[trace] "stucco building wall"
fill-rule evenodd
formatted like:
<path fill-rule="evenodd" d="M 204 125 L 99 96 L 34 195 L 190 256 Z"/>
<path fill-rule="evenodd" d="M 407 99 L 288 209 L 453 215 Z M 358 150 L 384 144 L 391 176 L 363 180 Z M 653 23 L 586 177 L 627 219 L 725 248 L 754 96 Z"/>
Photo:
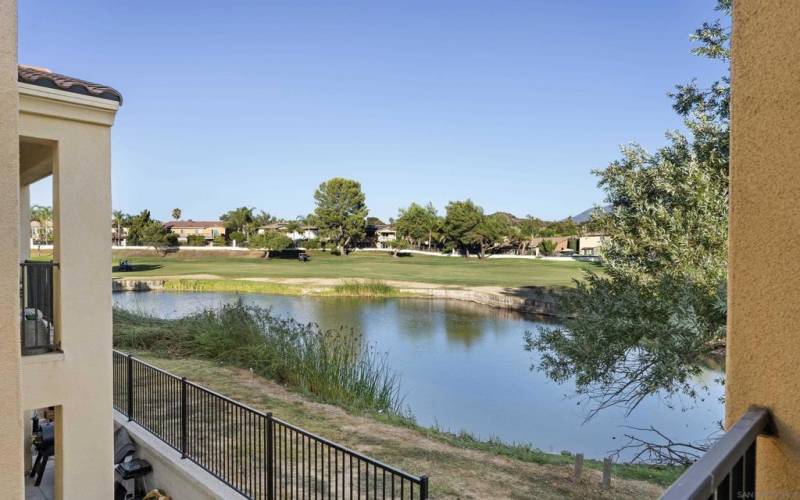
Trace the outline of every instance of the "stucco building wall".
<path fill-rule="evenodd" d="M 19 134 L 22 140 L 49 148 L 50 156 L 44 163 L 29 164 L 24 155 L 22 165 L 23 176 L 48 164 L 53 176 L 54 259 L 59 265 L 55 272 L 55 310 L 56 338 L 63 352 L 22 357 L 22 400 L 24 410 L 56 406 L 56 493 L 59 498 L 107 499 L 113 497 L 113 439 L 111 354 L 112 344 L 111 293 L 111 250 L 106 229 L 111 211 L 110 172 L 110 132 L 118 105 L 101 99 L 79 96 L 20 86 Z"/>
<path fill-rule="evenodd" d="M 800 258 L 788 247 L 766 247 L 765 242 L 774 241 L 774 235 L 781 234 L 787 242 L 800 234 L 800 46 L 800 3 L 795 0 L 735 0 L 734 7 L 732 80 L 732 124 L 728 341 L 726 423 L 730 427 L 753 404 L 767 406 L 773 413 L 777 427 L 777 438 L 758 438 L 758 490 L 772 498 L 800 497 L 800 323 Z"/>
<path fill-rule="evenodd" d="M 21 379 L 18 282 L 19 276 L 19 156 L 17 122 L 18 110 L 17 81 L 17 9 L 15 0 L 0 0 L 0 234 L 5 235 L 0 240 L 0 400 L 2 404 L 0 415 L 0 474 L 3 497 L 12 499 L 21 498 L 23 493 L 23 432 L 21 398 Z"/>

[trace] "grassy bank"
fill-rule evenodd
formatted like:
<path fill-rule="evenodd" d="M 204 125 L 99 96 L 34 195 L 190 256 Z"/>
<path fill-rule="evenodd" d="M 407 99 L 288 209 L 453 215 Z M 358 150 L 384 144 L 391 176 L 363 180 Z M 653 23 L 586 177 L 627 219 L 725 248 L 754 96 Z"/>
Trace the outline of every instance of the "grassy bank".
<path fill-rule="evenodd" d="M 370 279 L 384 281 L 405 281 L 460 286 L 485 286 L 508 287 L 543 286 L 561 287 L 573 285 L 573 280 L 581 278 L 585 269 L 600 269 L 597 265 L 583 262 L 562 262 L 516 259 L 473 259 L 414 255 L 400 258 L 393 258 L 387 254 L 355 253 L 348 256 L 333 256 L 324 252 L 313 252 L 310 262 L 300 262 L 295 260 L 224 256 L 207 256 L 199 257 L 179 252 L 162 257 L 157 255 L 126 257 L 135 268 L 132 272 L 114 273 L 115 277 L 172 277 L 201 278 L 205 275 L 225 279 L 262 278 Z M 115 260 L 123 258 L 116 254 Z"/>
<path fill-rule="evenodd" d="M 482 440 L 464 431 L 455 433 L 439 429 L 419 426 L 414 420 L 406 417 L 379 414 L 372 417 L 396 425 L 407 426 L 422 434 L 460 448 L 478 450 L 524 462 L 546 465 L 559 465 L 571 467 L 575 462 L 575 457 L 572 453 L 564 452 L 559 454 L 542 451 L 530 444 L 509 444 L 496 439 Z M 615 477 L 625 479 L 646 481 L 664 487 L 672 485 L 686 468 L 673 466 L 658 466 L 643 464 L 623 464 L 613 464 L 613 473 Z M 586 459 L 583 467 L 602 472 L 603 464 L 602 460 Z"/>
<path fill-rule="evenodd" d="M 400 413 L 401 407 L 398 379 L 385 363 L 385 357 L 380 355 L 369 346 L 364 346 L 360 337 L 352 332 L 343 330 L 322 330 L 314 325 L 305 325 L 292 320 L 273 316 L 268 309 L 246 306 L 239 302 L 216 309 L 210 309 L 177 319 L 161 319 L 121 309 L 114 310 L 114 345 L 120 349 L 145 350 L 167 357 L 193 357 L 211 360 L 248 369 L 324 401 L 356 409 L 366 409 L 390 413 Z"/>
<path fill-rule="evenodd" d="M 192 292 L 221 292 L 254 293 L 289 295 L 299 295 L 303 294 L 303 288 L 295 286 L 276 283 L 240 280 L 188 279 L 169 279 L 164 281 L 164 289 L 169 291 Z"/>
<path fill-rule="evenodd" d="M 362 281 L 350 280 L 327 287 L 310 288 L 286 284 L 261 281 L 218 279 L 165 279 L 163 289 L 171 291 L 194 292 L 221 292 L 256 293 L 282 295 L 313 295 L 355 297 L 395 297 L 403 295 L 398 289 L 378 280 L 372 280 Z"/>
<path fill-rule="evenodd" d="M 529 446 L 511 446 L 496 442 L 479 441 L 466 434 L 457 435 L 420 427 L 408 419 L 365 410 L 344 409 L 325 404 L 244 370 L 201 359 L 178 359 L 142 352 L 136 354 L 145 360 L 180 376 L 184 376 L 262 411 L 271 411 L 301 427 L 415 474 L 430 474 L 433 498 L 536 498 L 549 499 L 582 498 L 655 498 L 680 472 L 675 469 L 661 469 L 653 467 L 616 465 L 614 469 L 611 490 L 601 490 L 600 485 L 600 462 L 587 460 L 582 481 L 576 485 L 571 478 L 573 458 L 566 455 L 548 454 Z"/>

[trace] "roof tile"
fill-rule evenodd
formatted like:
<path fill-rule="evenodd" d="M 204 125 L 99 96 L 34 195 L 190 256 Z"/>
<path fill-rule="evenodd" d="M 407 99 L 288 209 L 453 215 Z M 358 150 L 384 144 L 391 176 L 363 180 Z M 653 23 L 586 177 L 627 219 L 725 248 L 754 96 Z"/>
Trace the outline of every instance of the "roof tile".
<path fill-rule="evenodd" d="M 112 100 L 122 104 L 122 96 L 118 91 L 108 86 L 103 85 L 52 72 L 47 69 L 23 65 L 18 65 L 18 82 L 30 84 L 75 93 L 95 97 Z"/>

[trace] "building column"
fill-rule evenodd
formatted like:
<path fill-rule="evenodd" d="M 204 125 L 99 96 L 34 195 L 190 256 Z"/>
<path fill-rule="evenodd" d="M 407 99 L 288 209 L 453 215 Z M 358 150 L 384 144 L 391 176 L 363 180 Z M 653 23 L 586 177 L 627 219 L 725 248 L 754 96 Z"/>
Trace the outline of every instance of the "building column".
<path fill-rule="evenodd" d="M 751 404 L 770 408 L 775 420 L 777 437 L 758 439 L 757 495 L 778 498 L 800 498 L 800 364 L 800 261 L 791 246 L 800 233 L 800 59 L 797 36 L 800 32 L 800 3 L 795 0 L 736 0 L 734 4 L 733 29 L 729 268 L 726 427 L 735 423 Z"/>
<path fill-rule="evenodd" d="M 0 482 L 4 498 L 21 499 L 24 493 L 23 451 L 20 445 L 23 441 L 21 385 L 20 317 L 19 304 L 19 195 L 20 191 L 19 164 L 17 67 L 17 8 L 15 0 L 0 0 L 0 232 L 3 236 L 0 240 L 0 399 L 2 406 L 0 413 L 0 468 Z"/>
<path fill-rule="evenodd" d="M 63 389 L 57 412 L 57 489 L 63 499 L 80 498 L 96 500 L 113 498 L 112 306 L 111 293 L 111 248 L 108 229 L 111 214 L 110 159 L 110 128 L 105 126 L 71 124 L 70 131 L 58 139 L 53 181 L 55 246 L 54 257 L 59 264 L 56 282 L 57 326 L 64 355 L 64 368 L 69 374 L 70 386 Z"/>

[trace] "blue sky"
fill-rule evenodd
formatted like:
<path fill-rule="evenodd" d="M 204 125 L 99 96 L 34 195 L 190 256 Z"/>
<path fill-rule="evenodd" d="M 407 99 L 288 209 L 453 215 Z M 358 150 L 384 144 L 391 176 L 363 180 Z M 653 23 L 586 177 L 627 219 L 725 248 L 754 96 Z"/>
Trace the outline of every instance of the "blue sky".
<path fill-rule="evenodd" d="M 366 1 L 135 1 L 20 1 L 20 62 L 115 86 L 126 98 L 113 132 L 113 205 L 130 213 L 149 207 L 156 218 L 167 219 L 170 209 L 180 206 L 186 219 L 214 218 L 235 206 L 253 206 L 288 219 L 313 211 L 313 190 L 325 179 L 339 175 L 361 181 L 372 214 L 387 219 L 411 201 L 432 202 L 442 210 L 449 200 L 471 198 L 490 212 L 499 210 L 553 219 L 579 212 L 603 200 L 591 172 L 619 156 L 619 145 L 636 140 L 651 150 L 664 143 L 664 131 L 682 126 L 665 94 L 677 83 L 697 77 L 706 83 L 722 74 L 723 66 L 690 55 L 688 35 L 704 21 L 716 18 L 713 0 L 497 1 L 472 0 Z M 49 184 L 34 188 L 33 203 L 49 203 Z"/>

